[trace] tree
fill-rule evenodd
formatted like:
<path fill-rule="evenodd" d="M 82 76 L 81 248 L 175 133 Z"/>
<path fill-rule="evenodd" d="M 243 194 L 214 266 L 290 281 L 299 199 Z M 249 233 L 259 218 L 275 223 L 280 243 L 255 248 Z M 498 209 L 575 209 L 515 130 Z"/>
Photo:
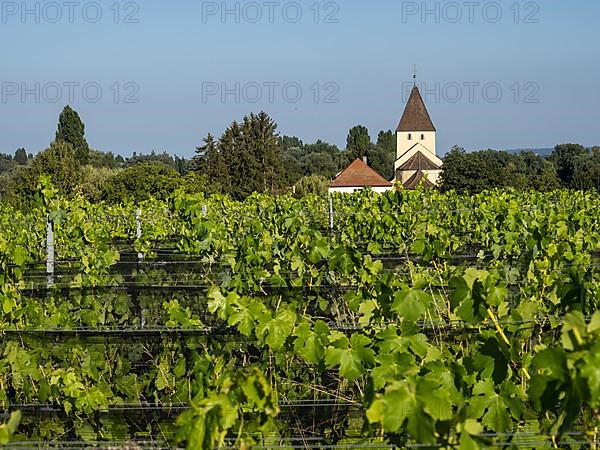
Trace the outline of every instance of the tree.
<path fill-rule="evenodd" d="M 317 152 L 313 153 L 309 153 L 304 155 L 302 162 L 305 167 L 304 172 L 306 176 L 315 175 L 322 176 L 331 179 L 338 171 L 338 165 L 330 153 L 324 152 Z"/>
<path fill-rule="evenodd" d="M 205 180 L 210 180 L 213 186 L 214 192 L 223 192 L 227 189 L 229 185 L 228 181 L 229 177 L 228 168 L 218 143 L 210 132 L 204 140 L 204 145 L 196 148 L 196 155 L 193 159 L 191 164 L 192 170 L 196 174 L 205 176 Z"/>
<path fill-rule="evenodd" d="M 14 159 L 12 155 L 8 154 L 0 154 L 0 173 L 11 172 L 19 165 Z"/>
<path fill-rule="evenodd" d="M 217 191 L 214 189 L 215 185 L 209 185 L 207 175 L 200 175 L 193 171 L 189 171 L 185 176 L 181 178 L 181 183 L 178 189 L 182 189 L 186 194 L 198 194 L 196 193 L 214 194 L 221 193 L 221 191 Z"/>
<path fill-rule="evenodd" d="M 299 138 L 284 136 L 279 140 L 281 151 L 281 158 L 283 169 L 283 173 L 280 179 L 282 186 L 290 186 L 296 184 L 303 176 L 320 175 L 329 179 L 332 177 L 348 164 L 347 156 L 346 152 L 342 152 L 337 146 L 319 140 L 311 144 L 304 144 Z"/>
<path fill-rule="evenodd" d="M 280 155 L 280 150 L 277 133 L 276 134 L 277 124 L 263 111 L 256 115 L 252 114 L 244 119 L 242 130 L 244 146 L 248 148 L 255 158 L 263 185 L 260 191 L 273 193 L 278 186 L 278 181 L 282 172 Z"/>
<path fill-rule="evenodd" d="M 50 148 L 41 152 L 35 157 L 31 166 L 26 168 L 19 173 L 19 178 L 17 191 L 16 195 L 24 197 L 30 197 L 36 192 L 38 181 L 41 175 L 49 175 L 52 183 L 63 195 L 72 194 L 79 184 L 81 177 L 80 165 L 75 155 L 75 151 L 70 144 L 63 142 L 56 142 L 51 144 Z"/>
<path fill-rule="evenodd" d="M 576 144 L 562 144 L 556 146 L 549 159 L 554 165 L 559 178 L 565 187 L 573 187 L 573 182 L 575 174 L 577 161 L 578 158 L 585 155 L 587 151 L 583 146 Z"/>
<path fill-rule="evenodd" d="M 321 195 L 322 194 L 327 193 L 328 189 L 329 183 L 328 179 L 324 177 L 316 175 L 311 175 L 302 178 L 296 183 L 295 188 L 295 193 L 296 197 L 302 197 L 311 194 Z"/>
<path fill-rule="evenodd" d="M 192 158 L 190 165 L 192 171 L 198 173 L 203 173 L 205 169 L 205 165 L 209 149 L 216 147 L 216 143 L 212 134 L 210 132 L 203 140 L 204 145 L 196 147 L 195 154 Z"/>
<path fill-rule="evenodd" d="M 23 148 L 18 148 L 15 153 L 14 160 L 16 162 L 20 165 L 26 165 L 28 160 L 28 156 L 26 150 Z"/>
<path fill-rule="evenodd" d="M 282 151 L 287 151 L 285 150 L 292 149 L 301 150 L 304 146 L 303 142 L 298 137 L 292 136 L 293 137 L 287 136 L 283 136 L 279 138 L 279 145 Z"/>
<path fill-rule="evenodd" d="M 111 178 L 123 169 L 113 169 L 106 167 L 96 167 L 92 165 L 85 165 L 81 171 L 81 177 L 78 188 L 87 200 L 91 202 L 99 202 L 102 200 L 104 191 Z"/>
<path fill-rule="evenodd" d="M 124 162 L 123 158 L 119 155 L 115 155 L 111 152 L 104 152 L 96 150 L 90 149 L 87 164 L 88 164 L 96 168 L 108 168 L 113 169 L 122 166 Z"/>
<path fill-rule="evenodd" d="M 274 192 L 279 188 L 283 171 L 281 164 L 281 156 L 280 141 L 276 132 L 277 125 L 266 113 L 262 112 L 257 115 L 253 113 L 243 119 L 241 125 L 234 121 L 225 131 L 217 143 L 210 137 L 205 140 L 205 145 L 197 149 L 195 160 L 199 173 L 207 174 L 209 184 L 222 184 L 224 192 L 229 194 L 236 199 L 243 199 L 255 192 Z"/>
<path fill-rule="evenodd" d="M 179 171 L 181 163 L 181 159 L 179 162 L 175 159 L 179 159 L 177 156 L 173 157 L 166 152 L 156 153 L 153 149 L 150 154 L 138 154 L 134 151 L 131 158 L 127 158 L 124 165 L 126 167 L 131 167 L 140 163 L 149 162 L 156 162 L 161 163 L 169 167 Z"/>
<path fill-rule="evenodd" d="M 394 157 L 396 156 L 397 142 L 397 138 L 395 133 L 390 130 L 386 131 L 379 131 L 377 142 L 377 146 L 388 152 L 392 153 Z"/>
<path fill-rule="evenodd" d="M 102 195 L 102 199 L 112 203 L 120 203 L 129 200 L 140 202 L 152 197 L 160 200 L 164 200 L 175 190 L 180 187 L 182 183 L 182 179 L 178 173 L 172 168 L 157 162 L 145 162 L 125 169 L 109 178 L 105 183 Z"/>
<path fill-rule="evenodd" d="M 48 175 L 51 182 L 62 195 L 71 195 L 77 190 L 81 180 L 81 169 L 73 148 L 70 144 L 63 142 L 53 142 L 49 148 L 39 153 L 33 158 L 27 158 L 32 162 L 26 166 L 17 164 L 13 169 L 2 177 L 0 191 L 3 200 L 14 204 L 20 208 L 27 208 L 33 206 L 39 200 L 38 193 L 38 185 L 41 175 Z"/>
<path fill-rule="evenodd" d="M 308 162 L 315 159 L 305 157 L 308 155 L 326 155 L 331 158 L 333 164 L 328 172 L 322 171 L 321 173 L 323 176 L 330 177 L 336 174 L 348 165 L 348 160 L 346 152 L 342 152 L 336 145 L 330 144 L 321 140 L 317 140 L 315 143 L 306 145 L 304 147 L 304 154 L 303 159 Z M 306 164 L 304 170 L 304 175 L 310 175 L 318 173 L 313 166 Z"/>
<path fill-rule="evenodd" d="M 586 151 L 586 153 L 577 157 L 575 160 L 575 169 L 571 187 L 578 189 L 582 189 L 586 190 L 591 189 L 600 190 L 600 147 L 593 147 L 590 151 Z"/>
<path fill-rule="evenodd" d="M 281 185 L 286 186 L 291 186 L 295 184 L 304 174 L 303 165 L 296 153 L 289 149 L 287 150 L 282 150 L 282 154 L 281 158 L 283 170 L 282 176 L 280 180 Z"/>
<path fill-rule="evenodd" d="M 391 179 L 394 175 L 394 163 L 396 159 L 396 148 L 397 144 L 395 134 L 391 131 L 380 131 L 378 135 L 377 145 L 371 147 L 370 151 L 368 153 L 368 159 L 369 165 L 386 179 Z"/>
<path fill-rule="evenodd" d="M 176 155 L 175 155 L 173 159 L 174 159 L 174 167 L 181 176 L 185 176 L 189 170 L 189 166 L 188 162 L 185 158 L 181 158 Z"/>
<path fill-rule="evenodd" d="M 86 164 L 88 160 L 90 151 L 88 144 L 85 138 L 85 126 L 81 120 L 77 112 L 67 105 L 63 110 L 60 115 L 55 139 L 58 143 L 62 142 L 70 144 L 74 150 L 76 159 L 78 160 L 80 164 Z"/>
<path fill-rule="evenodd" d="M 483 168 L 480 162 L 466 153 L 464 149 L 455 145 L 445 156 L 440 185 L 443 190 L 455 190 L 461 192 L 479 192 L 487 188 L 481 179 Z"/>
<path fill-rule="evenodd" d="M 368 152 L 372 145 L 368 130 L 367 128 L 361 125 L 359 125 L 350 129 L 347 139 L 347 144 L 346 149 L 350 158 L 351 159 L 362 158 L 367 155 Z"/>
<path fill-rule="evenodd" d="M 530 152 L 515 155 L 500 151 L 488 150 L 471 153 L 466 153 L 462 148 L 454 147 L 444 159 L 441 181 L 441 189 L 446 190 L 452 190 L 476 193 L 491 189 L 508 187 L 525 190 L 529 189 L 550 190 L 557 188 L 559 184 L 553 166 L 542 158 Z"/>
<path fill-rule="evenodd" d="M 527 188 L 542 191 L 549 191 L 557 189 L 561 186 L 554 166 L 547 160 L 532 152 L 524 152 L 519 155 L 524 166 L 523 170 L 528 181 Z"/>
<path fill-rule="evenodd" d="M 259 169 L 253 153 L 247 147 L 244 143 L 242 129 L 235 120 L 225 131 L 219 140 L 219 147 L 224 160 L 227 161 L 227 176 L 226 180 L 227 185 L 224 192 L 229 194 L 236 199 L 243 199 L 250 195 L 254 192 L 262 190 L 262 180 L 259 179 Z M 219 180 L 209 179 L 211 183 Z"/>

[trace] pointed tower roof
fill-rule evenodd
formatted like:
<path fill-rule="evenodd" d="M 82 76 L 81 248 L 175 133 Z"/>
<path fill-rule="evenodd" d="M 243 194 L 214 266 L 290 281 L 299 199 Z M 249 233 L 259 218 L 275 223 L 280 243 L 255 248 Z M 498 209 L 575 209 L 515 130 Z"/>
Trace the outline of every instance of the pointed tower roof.
<path fill-rule="evenodd" d="M 399 132 L 416 132 L 421 131 L 425 132 L 436 131 L 417 86 L 415 85 L 412 90 L 402 117 L 396 131 Z"/>

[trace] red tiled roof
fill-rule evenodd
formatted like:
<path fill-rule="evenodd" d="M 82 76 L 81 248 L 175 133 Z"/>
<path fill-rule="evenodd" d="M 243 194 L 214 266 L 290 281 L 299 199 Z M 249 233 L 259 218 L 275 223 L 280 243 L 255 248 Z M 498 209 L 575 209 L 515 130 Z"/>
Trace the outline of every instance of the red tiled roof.
<path fill-rule="evenodd" d="M 336 176 L 330 185 L 330 187 L 388 187 L 392 185 L 392 183 L 386 180 L 363 161 L 357 158 L 353 163 L 349 165 L 346 169 Z"/>
<path fill-rule="evenodd" d="M 399 132 L 423 131 L 425 132 L 436 131 L 416 84 L 413 88 L 402 117 L 396 131 Z"/>

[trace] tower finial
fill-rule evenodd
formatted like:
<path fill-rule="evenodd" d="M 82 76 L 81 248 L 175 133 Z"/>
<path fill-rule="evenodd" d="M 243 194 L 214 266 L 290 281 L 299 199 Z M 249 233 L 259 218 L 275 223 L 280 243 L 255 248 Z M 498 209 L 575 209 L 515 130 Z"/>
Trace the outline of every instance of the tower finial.
<path fill-rule="evenodd" d="M 417 67 L 415 63 L 413 70 L 413 76 L 414 86 L 416 86 L 417 71 Z"/>

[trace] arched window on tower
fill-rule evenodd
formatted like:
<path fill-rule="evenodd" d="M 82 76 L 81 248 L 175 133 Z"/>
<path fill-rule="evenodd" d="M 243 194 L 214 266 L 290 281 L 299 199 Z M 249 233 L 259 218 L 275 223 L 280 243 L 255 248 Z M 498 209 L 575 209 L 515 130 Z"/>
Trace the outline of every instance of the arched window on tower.
<path fill-rule="evenodd" d="M 425 139 L 425 135 L 423 134 L 421 134 L 421 140 L 424 140 Z"/>
<path fill-rule="evenodd" d="M 408 139 L 409 141 L 412 140 L 412 134 L 409 133 L 408 135 Z"/>

